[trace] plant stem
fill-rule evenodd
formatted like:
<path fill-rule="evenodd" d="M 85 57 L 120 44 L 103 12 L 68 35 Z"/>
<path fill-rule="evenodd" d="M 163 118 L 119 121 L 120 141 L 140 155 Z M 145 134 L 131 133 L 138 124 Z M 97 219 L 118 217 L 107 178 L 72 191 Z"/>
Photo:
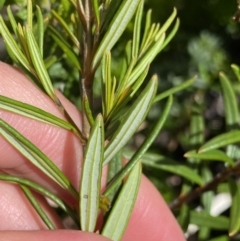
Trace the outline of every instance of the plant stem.
<path fill-rule="evenodd" d="M 81 84 L 80 89 L 81 87 L 81 95 L 82 103 L 84 103 L 84 99 L 87 99 L 89 103 L 90 108 L 92 109 L 93 95 L 93 80 L 94 74 L 92 70 L 92 19 L 91 2 L 90 0 L 86 0 L 85 2 L 84 11 L 84 17 L 85 19 L 83 27 L 83 35 L 82 48 L 81 48 L 83 52 L 82 55 L 83 60 L 82 58 L 83 65 L 80 82 Z M 83 118 L 83 135 L 87 137 L 89 136 L 90 131 L 90 127 L 91 127 L 87 117 L 87 113 L 85 109 L 84 104 L 82 104 Z"/>
<path fill-rule="evenodd" d="M 217 186 L 219 184 L 225 180 L 230 176 L 236 174 L 238 174 L 240 170 L 240 162 L 239 162 L 233 167 L 229 167 L 225 169 L 221 172 L 216 175 L 213 179 L 213 180 L 209 182 L 205 185 L 201 187 L 198 187 L 192 191 L 191 191 L 188 193 L 181 195 L 171 203 L 170 202 L 169 207 L 172 211 L 173 210 L 182 206 L 182 205 L 187 203 L 193 200 L 202 194 L 202 193 L 215 189 Z"/>

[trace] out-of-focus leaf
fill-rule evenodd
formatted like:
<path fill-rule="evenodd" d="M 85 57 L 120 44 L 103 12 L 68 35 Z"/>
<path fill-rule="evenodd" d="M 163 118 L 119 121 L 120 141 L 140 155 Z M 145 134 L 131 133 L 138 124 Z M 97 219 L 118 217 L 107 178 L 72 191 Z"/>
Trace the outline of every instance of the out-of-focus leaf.
<path fill-rule="evenodd" d="M 221 236 L 211 239 L 207 240 L 209 241 L 229 241 L 229 237 L 227 236 Z"/>
<path fill-rule="evenodd" d="M 230 81 L 225 74 L 221 72 L 219 76 L 220 76 L 220 79 L 222 88 L 224 103 L 224 108 L 227 126 L 230 127 L 239 123 L 239 113 L 237 99 Z"/>
<path fill-rule="evenodd" d="M 198 110 L 193 110 L 191 116 L 190 130 L 189 139 L 189 145 L 192 147 L 197 147 L 197 148 L 203 143 L 204 139 L 204 121 L 202 113 Z"/>
<path fill-rule="evenodd" d="M 203 183 L 202 178 L 195 172 L 190 168 L 182 164 L 172 160 L 160 155 L 151 153 L 146 153 L 142 156 L 141 160 L 144 165 L 159 169 L 176 174 L 185 178 L 191 181 L 200 185 L 204 184 Z M 124 155 L 128 158 L 132 157 L 131 156 L 131 152 L 124 152 Z"/>
<path fill-rule="evenodd" d="M 207 227 L 218 230 L 228 230 L 229 223 L 229 219 L 227 217 L 221 216 L 214 217 L 207 213 L 203 212 L 190 211 L 190 223 L 202 227 Z"/>
<path fill-rule="evenodd" d="M 111 239 L 115 241 L 120 241 L 123 235 L 126 228 L 134 206 L 138 192 L 139 187 L 141 178 L 141 163 L 139 162 L 134 168 L 131 172 L 118 197 L 114 205 L 108 218 L 106 223 L 103 228 L 102 235 Z"/>
<path fill-rule="evenodd" d="M 55 229 L 55 227 L 53 223 L 47 215 L 46 213 L 40 205 L 39 203 L 34 196 L 30 190 L 25 186 L 21 185 L 21 188 L 24 193 L 34 209 L 35 209 L 38 214 L 49 229 L 51 230 Z"/>
<path fill-rule="evenodd" d="M 12 127 L 7 123 L 1 119 L 0 120 L 0 135 L 1 135 L 24 156 L 33 164 L 37 167 L 53 180 L 65 189 L 72 193 L 75 197 L 79 197 L 75 189 L 72 185 L 70 181 L 68 179 L 52 161 L 39 149 L 32 143 L 18 132 L 17 130 Z"/>
<path fill-rule="evenodd" d="M 227 156 L 235 160 L 240 159 L 240 148 L 236 145 L 228 145 L 226 150 L 226 154 L 229 155 Z"/>
<path fill-rule="evenodd" d="M 94 232 L 99 209 L 100 194 L 102 171 L 102 165 L 104 145 L 104 129 L 102 116 L 98 115 L 95 121 L 94 127 L 92 129 L 87 145 L 84 157 L 84 163 L 82 173 L 81 183 L 80 188 L 80 216 L 81 230 L 90 232 Z"/>
<path fill-rule="evenodd" d="M 194 158 L 207 161 L 222 161 L 227 163 L 231 165 L 234 165 L 234 161 L 226 155 L 223 151 L 219 150 L 212 149 L 214 150 L 205 151 L 207 152 L 196 153 L 196 151 L 190 151 L 185 154 L 184 153 L 184 157 L 189 158 Z"/>
<path fill-rule="evenodd" d="M 6 0 L 0 0 L 0 11 L 2 9 Z"/>
<path fill-rule="evenodd" d="M 118 10 L 110 24 L 108 28 L 108 30 L 103 38 L 97 51 L 94 57 L 93 64 L 92 68 L 95 69 L 100 61 L 104 53 L 110 51 L 124 31 L 128 23 L 131 19 L 140 1 L 141 0 L 124 0 Z"/>
<path fill-rule="evenodd" d="M 177 219 L 179 224 L 184 232 L 185 231 L 186 231 L 188 227 L 190 219 L 190 210 L 188 206 L 186 205 L 182 205 L 181 210 L 180 208 L 180 213 Z"/>
<path fill-rule="evenodd" d="M 211 150 L 216 149 L 227 146 L 227 145 L 235 143 L 240 142 L 240 131 L 238 130 L 234 130 L 223 134 L 221 134 L 213 138 L 207 142 L 199 149 L 199 153 L 202 153 Z"/>
<path fill-rule="evenodd" d="M 157 87 L 157 78 L 155 75 L 141 94 L 135 101 L 135 102 L 132 106 L 128 111 L 123 121 L 114 135 L 107 146 L 104 155 L 104 165 L 108 163 L 116 154 L 116 153 L 124 147 L 128 141 L 132 136 L 143 121 L 145 118 L 149 110 L 151 104 L 155 95 Z"/>
<path fill-rule="evenodd" d="M 232 204 L 230 210 L 230 216 L 229 231 L 229 235 L 230 237 L 235 235 L 239 230 L 240 228 L 240 204 L 239 206 L 240 200 L 240 188 L 234 180 L 229 178 L 228 182 L 230 191 L 232 198 Z"/>
<path fill-rule="evenodd" d="M 78 40 L 77 38 L 71 30 L 68 25 L 65 21 L 56 11 L 53 10 L 51 11 L 53 15 L 62 26 L 67 33 L 70 38 L 76 47 L 79 49 L 80 45 Z"/>
<path fill-rule="evenodd" d="M 234 64 L 232 64 L 231 67 L 234 73 L 238 80 L 239 82 L 240 80 L 240 70 L 238 65 Z"/>
<path fill-rule="evenodd" d="M 213 191 L 210 191 L 203 193 L 200 198 L 201 198 L 201 202 L 205 212 L 209 213 L 210 214 L 212 203 L 214 197 L 214 193 Z M 205 184 L 209 182 L 213 179 L 213 176 L 211 171 L 208 165 L 203 165 L 201 168 L 201 175 Z M 199 232 L 198 236 L 199 240 L 208 240 L 210 236 L 211 232 L 211 229 L 208 227 L 202 227 L 199 231 Z"/>
<path fill-rule="evenodd" d="M 60 34 L 51 26 L 49 26 L 48 28 L 51 36 L 58 45 L 61 48 L 68 58 L 74 65 L 79 71 L 81 68 L 79 61 L 76 55 L 73 51 L 72 48 Z"/>
<path fill-rule="evenodd" d="M 177 86 L 170 89 L 160 94 L 155 97 L 154 102 L 156 102 L 161 100 L 169 96 L 170 95 L 172 95 L 186 88 L 187 88 L 192 85 L 195 80 L 196 80 L 196 76 L 194 76 L 194 77 Z"/>

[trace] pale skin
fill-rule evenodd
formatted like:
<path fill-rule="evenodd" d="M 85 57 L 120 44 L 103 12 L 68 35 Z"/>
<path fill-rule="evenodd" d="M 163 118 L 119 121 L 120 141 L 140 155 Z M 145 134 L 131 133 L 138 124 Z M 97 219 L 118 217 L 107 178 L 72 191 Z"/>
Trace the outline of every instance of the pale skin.
<path fill-rule="evenodd" d="M 21 240 L 48 241 L 72 241 L 76 240 L 93 241 L 107 241 L 108 239 L 99 235 L 80 231 L 64 230 L 61 222 L 58 217 L 47 204 L 43 198 L 36 194 L 36 196 L 50 216 L 58 229 L 55 231 L 48 231 L 46 227 L 35 212 L 19 188 L 15 185 L 0 181 L 0 240 L 16 241 Z M 62 129 L 32 120 L 6 111 L 0 110 L 0 118 L 6 121 L 14 127 L 43 151 L 66 175 L 71 181 L 77 190 L 78 189 L 81 170 L 82 154 L 81 142 L 70 132 Z M 185 241 L 184 236 L 174 217 L 159 193 L 146 177 L 142 176 L 139 194 L 128 226 L 122 240 L 127 241 L 137 240 L 140 241 L 168 241 L 172 240 Z M 59 117 L 64 118 L 50 99 L 44 94 L 19 71 L 10 66 L 0 62 L 0 94 L 27 103 L 34 105 Z M 0 136 L 0 171 L 4 173 L 9 173 L 31 179 L 45 186 L 60 196 L 70 204 L 77 205 L 70 195 L 60 189 L 53 182 L 34 167 L 17 151 Z M 80 126 L 81 122 L 81 115 L 75 107 L 68 100 L 58 93 L 59 98 L 74 120 L 76 124 Z"/>

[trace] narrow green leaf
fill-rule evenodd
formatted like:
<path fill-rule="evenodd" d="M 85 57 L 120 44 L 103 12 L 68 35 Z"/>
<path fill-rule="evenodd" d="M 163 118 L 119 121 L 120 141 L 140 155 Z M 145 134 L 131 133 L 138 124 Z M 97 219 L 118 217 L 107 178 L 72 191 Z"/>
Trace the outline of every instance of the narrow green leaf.
<path fill-rule="evenodd" d="M 1 15 L 0 18 L 0 31 L 6 45 L 7 49 L 11 51 L 11 56 L 18 61 L 29 71 L 33 73 L 34 73 L 34 71 L 30 65 L 27 59 L 12 36 L 7 27 Z"/>
<path fill-rule="evenodd" d="M 133 37 L 132 52 L 132 56 L 136 58 L 138 57 L 139 47 L 140 41 L 141 25 L 143 10 L 144 0 L 140 1 L 137 11 L 134 24 Z"/>
<path fill-rule="evenodd" d="M 220 216 L 214 217 L 209 214 L 202 212 L 191 211 L 190 214 L 190 222 L 191 224 L 195 224 L 201 227 L 207 227 L 218 230 L 227 230 L 229 225 L 229 220 L 228 218 L 224 216 Z"/>
<path fill-rule="evenodd" d="M 176 8 L 174 8 L 172 13 L 165 23 L 163 25 L 158 33 L 158 35 L 162 35 L 169 27 L 171 25 L 177 14 L 177 12 Z"/>
<path fill-rule="evenodd" d="M 186 205 L 182 205 L 180 211 L 180 213 L 177 219 L 179 224 L 184 232 L 185 231 L 186 231 L 189 225 L 190 215 L 190 208 Z"/>
<path fill-rule="evenodd" d="M 18 132 L 17 130 L 12 127 L 7 123 L 1 119 L 0 120 L 0 134 L 13 146 L 24 156 L 33 164 L 37 167 L 53 180 L 65 189 L 70 191 L 75 197 L 79 197 L 76 191 L 68 179 L 50 159 L 39 149 L 32 143 Z"/>
<path fill-rule="evenodd" d="M 231 195 L 232 199 L 232 204 L 230 208 L 230 215 L 229 232 L 229 236 L 231 237 L 235 235 L 239 232 L 240 228 L 240 204 L 239 206 L 240 200 L 240 189 L 239 185 L 237 185 L 236 181 L 230 178 L 229 178 L 228 182 Z"/>
<path fill-rule="evenodd" d="M 31 204 L 43 221 L 47 226 L 50 230 L 54 230 L 55 228 L 54 224 L 52 222 L 40 205 L 39 203 L 34 196 L 30 190 L 25 186 L 21 185 L 21 188 L 24 193 Z"/>
<path fill-rule="evenodd" d="M 71 30 L 68 25 L 65 21 L 56 11 L 52 10 L 51 11 L 53 15 L 62 26 L 67 33 L 70 38 L 75 46 L 79 49 L 80 48 L 80 44 L 77 38 Z"/>
<path fill-rule="evenodd" d="M 4 5 L 6 0 L 0 0 L 0 11 L 2 9 Z"/>
<path fill-rule="evenodd" d="M 238 80 L 239 82 L 240 80 L 240 70 L 238 65 L 234 64 L 232 64 L 231 67 L 234 73 Z"/>
<path fill-rule="evenodd" d="M 240 159 L 240 148 L 236 145 L 228 145 L 226 149 L 226 152 L 227 156 L 234 160 Z"/>
<path fill-rule="evenodd" d="M 207 240 L 209 241 L 229 241 L 229 236 L 225 235 L 221 236 L 219 236 L 212 239 Z"/>
<path fill-rule="evenodd" d="M 33 24 L 32 26 L 33 15 L 32 0 L 27 0 L 27 23 L 28 27 L 32 30 L 33 26 Z"/>
<path fill-rule="evenodd" d="M 128 87 L 134 83 L 136 79 L 140 76 L 146 67 L 147 66 L 150 64 L 159 52 L 159 50 L 164 41 L 165 37 L 165 36 L 164 32 L 160 37 L 155 39 L 154 44 L 147 50 L 145 55 L 142 56 L 131 73 L 131 74 L 128 80 L 127 87 Z"/>
<path fill-rule="evenodd" d="M 44 58 L 44 64 L 45 62 L 46 69 L 48 69 L 54 64 L 58 61 L 58 59 L 56 55 L 50 55 L 52 56 L 48 56 L 45 60 Z"/>
<path fill-rule="evenodd" d="M 225 74 L 221 72 L 219 76 L 220 76 L 220 79 L 222 88 L 224 103 L 224 109 L 225 113 L 226 121 L 227 126 L 230 127 L 239 123 L 239 113 L 237 99 L 230 81 Z"/>
<path fill-rule="evenodd" d="M 190 126 L 189 141 L 189 145 L 194 148 L 197 147 L 197 148 L 203 143 L 204 139 L 204 121 L 202 111 L 200 111 L 196 108 L 192 110 Z"/>
<path fill-rule="evenodd" d="M 210 191 L 203 193 L 200 198 L 201 198 L 201 203 L 203 207 L 204 211 L 210 214 L 212 203 L 214 197 L 214 193 L 213 191 Z M 204 182 L 204 184 L 209 183 L 213 178 L 212 172 L 211 171 L 207 164 L 201 166 L 201 175 Z M 208 240 L 210 236 L 211 232 L 211 228 L 207 227 L 201 227 L 201 228 L 199 231 L 198 236 L 199 240 Z"/>
<path fill-rule="evenodd" d="M 199 149 L 199 153 L 205 152 L 211 150 L 221 148 L 227 146 L 227 145 L 235 143 L 240 142 L 240 131 L 238 130 L 233 130 L 235 131 L 226 132 L 228 133 L 221 134 L 213 138 L 207 142 Z"/>
<path fill-rule="evenodd" d="M 43 55 L 43 49 L 44 33 L 44 23 L 42 13 L 40 8 L 38 7 L 40 6 L 36 6 L 37 10 L 37 31 L 36 35 L 37 37 L 37 41 L 40 51 L 42 57 Z"/>
<path fill-rule="evenodd" d="M 48 198 L 54 202 L 65 212 L 72 217 L 76 225 L 79 225 L 79 221 L 77 216 L 76 215 L 76 211 L 71 208 L 65 203 L 57 196 L 44 187 L 28 179 L 16 176 L 14 176 L 6 174 L 0 174 L 0 180 L 6 181 L 9 182 L 20 185 L 23 185 L 35 191 Z"/>
<path fill-rule="evenodd" d="M 197 173 L 187 166 L 175 161 L 171 160 L 169 160 L 161 156 L 157 156 L 160 158 L 157 160 L 155 155 L 154 160 L 153 157 L 149 158 L 149 156 L 144 155 L 142 158 L 142 163 L 146 165 L 147 166 L 151 167 L 165 171 L 176 174 L 184 178 L 197 184 L 201 186 L 203 183 L 202 179 Z"/>
<path fill-rule="evenodd" d="M 213 149 L 215 150 L 211 150 L 204 152 L 198 153 L 195 151 L 190 151 L 185 154 L 184 153 L 184 157 L 189 158 L 194 158 L 199 159 L 203 161 L 220 161 L 225 162 L 231 165 L 232 166 L 234 165 L 234 161 L 226 155 L 223 151 Z"/>
<path fill-rule="evenodd" d="M 107 146 L 104 155 L 104 165 L 108 163 L 116 154 L 119 151 L 125 146 L 128 141 L 132 136 L 143 121 L 145 118 L 149 110 L 151 104 L 156 92 L 157 86 L 157 78 L 158 77 L 154 76 L 147 86 L 132 106 L 127 112 L 123 122 L 122 122 Z"/>
<path fill-rule="evenodd" d="M 145 47 L 147 37 L 149 36 L 149 31 L 151 27 L 151 19 L 152 11 L 151 9 L 147 11 L 146 18 L 145 27 L 143 36 L 141 45 L 140 50 L 141 53 L 144 45 Z"/>
<path fill-rule="evenodd" d="M 108 218 L 106 223 L 103 228 L 102 235 L 111 239 L 115 241 L 120 241 L 124 233 L 126 228 L 134 206 L 137 196 L 140 184 L 141 176 L 141 164 L 139 161 L 138 163 L 131 172 L 118 197 L 114 205 Z"/>
<path fill-rule="evenodd" d="M 161 48 L 161 50 L 165 48 L 175 35 L 178 29 L 180 24 L 180 20 L 177 18 L 176 22 L 173 28 L 169 34 L 168 33 L 167 37 L 164 42 Z"/>
<path fill-rule="evenodd" d="M 8 17 L 10 22 L 15 35 L 17 36 L 17 23 L 11 10 L 11 7 L 9 6 L 7 7 L 7 11 Z"/>
<path fill-rule="evenodd" d="M 146 67 L 146 68 L 139 77 L 136 81 L 133 86 L 130 87 L 126 93 L 124 93 L 124 97 L 118 101 L 121 101 L 119 102 L 115 105 L 113 105 L 113 107 L 109 115 L 108 116 L 108 120 L 112 121 L 117 120 L 115 121 L 119 121 L 119 116 L 128 102 L 132 99 L 134 95 L 138 90 L 141 86 L 147 75 L 148 74 L 149 66 Z"/>
<path fill-rule="evenodd" d="M 113 84 L 111 73 L 111 54 L 112 53 L 108 52 L 104 55 L 102 63 L 102 83 L 103 89 L 102 87 L 103 93 L 103 97 L 105 97 L 101 99 L 103 99 L 104 112 L 104 116 L 106 119 L 108 115 L 112 108 L 114 99 L 112 98 Z"/>
<path fill-rule="evenodd" d="M 149 30 L 147 37 L 145 41 L 145 43 L 141 48 L 141 50 L 139 56 L 140 57 L 147 52 L 147 51 L 149 47 L 155 40 L 155 38 L 160 28 L 160 24 L 158 22 L 157 24 L 153 23 L 151 26 L 151 28 Z"/>
<path fill-rule="evenodd" d="M 43 86 L 43 87 L 48 95 L 55 101 L 55 95 L 52 83 L 48 74 L 43 60 L 41 54 L 41 52 L 38 46 L 32 31 L 30 28 L 26 28 L 26 33 L 27 43 L 28 47 L 32 62 L 37 74 L 39 79 Z"/>
<path fill-rule="evenodd" d="M 93 64 L 92 68 L 95 69 L 102 58 L 103 54 L 106 52 L 111 50 L 122 34 L 126 27 L 128 23 L 131 19 L 140 1 L 141 0 L 124 0 L 118 10 L 110 24 L 108 28 L 108 30 L 103 38 L 97 51 L 94 57 Z"/>
<path fill-rule="evenodd" d="M 107 195 L 113 191 L 116 187 L 123 179 L 132 169 L 142 157 L 144 155 L 158 135 L 164 124 L 170 111 L 173 101 L 173 100 L 172 96 L 170 96 L 167 103 L 161 116 L 152 129 L 147 137 L 125 166 L 118 173 L 108 186 L 104 193 L 106 195 Z"/>
<path fill-rule="evenodd" d="M 78 135 L 78 130 L 73 126 L 69 123 L 45 111 L 36 107 L 16 100 L 3 96 L 0 95 L 0 109 L 2 109 L 15 113 L 34 119 L 43 122 L 63 128 L 71 131 L 77 135 Z"/>
<path fill-rule="evenodd" d="M 123 160 L 122 151 L 119 151 L 113 158 L 113 159 L 108 165 L 108 183 L 112 181 L 112 180 L 121 169 L 122 169 L 123 165 Z M 115 195 L 118 191 L 120 186 L 121 186 L 121 181 L 110 193 L 106 195 L 111 201 L 112 201 Z"/>
<path fill-rule="evenodd" d="M 86 115 L 89 123 L 92 128 L 94 125 L 94 120 L 90 106 L 89 102 L 86 95 L 84 95 L 83 98 L 83 104 Z"/>
<path fill-rule="evenodd" d="M 103 156 L 104 144 L 104 129 L 102 116 L 98 115 L 88 141 L 84 157 L 84 162 L 80 187 L 80 201 L 79 205 L 81 210 L 80 214 L 81 230 L 84 231 L 94 232 L 98 214 L 99 209 L 100 191 L 101 187 L 102 167 Z"/>
<path fill-rule="evenodd" d="M 93 5 L 94 15 L 95 15 L 96 27 L 97 32 L 99 32 L 100 20 L 100 16 L 99 5 L 98 0 L 92 0 L 93 4 L 91 5 Z"/>
<path fill-rule="evenodd" d="M 177 86 L 170 89 L 160 94 L 155 97 L 154 102 L 160 101 L 161 100 L 182 90 L 187 88 L 193 84 L 196 79 L 196 76 L 194 76 L 194 77 Z"/>
<path fill-rule="evenodd" d="M 76 55 L 73 51 L 72 48 L 67 42 L 52 26 L 48 26 L 49 32 L 51 36 L 58 45 L 66 55 L 71 62 L 73 63 L 75 67 L 79 70 L 81 69 L 80 63 Z"/>

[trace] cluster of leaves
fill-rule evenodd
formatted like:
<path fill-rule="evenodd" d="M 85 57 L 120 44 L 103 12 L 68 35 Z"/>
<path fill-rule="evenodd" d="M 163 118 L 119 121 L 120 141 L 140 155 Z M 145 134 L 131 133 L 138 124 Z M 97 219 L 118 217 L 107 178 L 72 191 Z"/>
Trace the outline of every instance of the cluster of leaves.
<path fill-rule="evenodd" d="M 26 18 L 22 25 L 17 21 L 10 7 L 6 7 L 10 27 L 0 16 L 0 31 L 5 43 L 6 49 L 14 64 L 18 67 L 49 96 L 66 118 L 67 122 L 31 105 L 14 100 L 4 96 L 0 96 L 0 104 L 2 109 L 71 131 L 78 137 L 84 147 L 84 157 L 81 177 L 80 190 L 76 190 L 64 173 L 37 147 L 1 118 L 0 123 L 0 134 L 32 163 L 61 187 L 69 192 L 79 203 L 79 213 L 48 190 L 36 183 L 16 176 L 1 174 L 0 179 L 18 184 L 49 229 L 55 229 L 54 225 L 36 200 L 31 190 L 36 191 L 52 200 L 69 215 L 83 231 L 95 232 L 99 210 L 99 206 L 104 211 L 109 211 L 100 234 L 115 240 L 120 240 L 123 234 L 135 202 L 141 177 L 141 166 L 139 161 L 156 137 L 166 120 L 173 101 L 172 94 L 191 84 L 192 80 L 183 85 L 156 96 L 157 84 L 157 77 L 153 76 L 145 87 L 144 81 L 147 75 L 149 66 L 157 54 L 166 46 L 176 33 L 179 25 L 178 19 L 171 31 L 166 37 L 166 32 L 176 17 L 176 9 L 163 25 L 151 23 L 151 11 L 147 12 L 143 37 L 141 37 L 141 23 L 143 16 L 143 0 L 126 0 L 122 2 L 110 1 L 87 1 L 85 2 L 72 0 L 70 4 L 58 3 L 63 8 L 68 9 L 67 14 L 59 7 L 57 11 L 52 10 L 43 14 L 41 8 L 28 0 L 26 4 Z M 58 59 L 54 51 L 60 50 L 79 73 L 80 96 L 83 115 L 83 124 L 82 131 L 76 126 L 56 95 L 48 70 Z M 124 167 L 122 160 L 122 150 L 144 120 L 152 104 L 168 96 L 168 100 L 161 116 L 146 139 Z M 122 57 L 123 66 L 121 75 L 117 78 L 111 75 L 111 50 L 122 34 L 135 12 L 133 39 L 127 44 L 125 53 Z M 101 83 L 102 89 L 102 113 L 95 116 L 92 103 L 94 75 L 101 63 L 101 77 L 97 81 Z M 109 163 L 108 185 L 102 194 L 101 190 L 102 167 Z M 44 57 L 45 36 L 51 36 L 54 42 L 51 56 Z M 66 38 L 62 35 L 57 31 L 64 31 Z M 56 3 L 49 1 L 50 7 Z M 126 104 L 132 103 L 131 108 Z M 127 180 L 122 182 L 127 175 Z M 72 42 L 73 48 L 68 42 Z"/>

